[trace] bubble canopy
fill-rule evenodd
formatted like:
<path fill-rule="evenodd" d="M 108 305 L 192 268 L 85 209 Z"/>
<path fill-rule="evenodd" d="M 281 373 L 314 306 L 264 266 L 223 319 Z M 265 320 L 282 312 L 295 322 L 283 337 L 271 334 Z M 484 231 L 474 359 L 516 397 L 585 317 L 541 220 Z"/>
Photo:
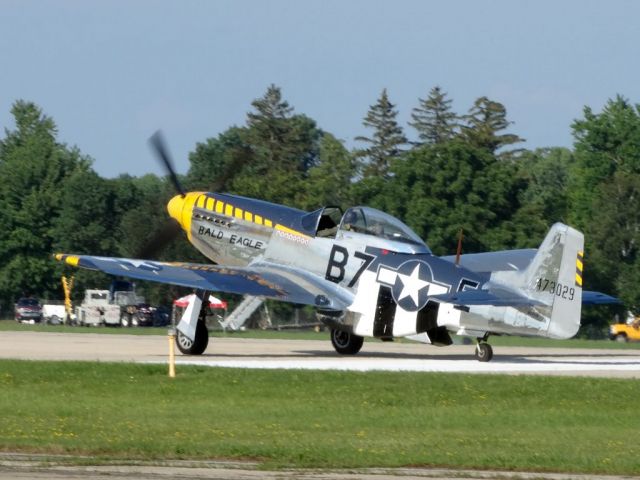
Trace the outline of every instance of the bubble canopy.
<path fill-rule="evenodd" d="M 349 231 L 378 237 L 393 241 L 397 241 L 410 244 L 421 247 L 430 252 L 423 240 L 405 224 L 396 218 L 386 213 L 370 207 L 363 207 L 359 206 L 348 209 L 343 216 L 339 228 L 343 231 Z"/>

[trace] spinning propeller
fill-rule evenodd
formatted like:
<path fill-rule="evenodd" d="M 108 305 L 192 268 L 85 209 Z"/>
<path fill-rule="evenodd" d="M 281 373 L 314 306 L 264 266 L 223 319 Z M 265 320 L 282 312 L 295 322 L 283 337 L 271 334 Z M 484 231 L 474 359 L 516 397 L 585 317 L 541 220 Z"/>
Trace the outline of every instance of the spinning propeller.
<path fill-rule="evenodd" d="M 151 238 L 149 242 L 136 254 L 136 258 L 148 259 L 156 257 L 167 245 L 177 238 L 182 230 L 181 226 L 174 220 L 172 219 L 164 224 Z M 158 129 L 149 139 L 149 144 L 156 155 L 158 160 L 165 170 L 178 195 L 184 198 L 187 193 L 178 179 L 171 156 L 162 132 Z M 242 152 L 237 153 L 241 153 L 233 156 L 231 161 L 225 167 L 214 183 L 210 187 L 210 191 L 217 191 L 225 186 L 228 181 L 241 167 L 245 163 L 246 157 Z"/>
<path fill-rule="evenodd" d="M 157 130 L 149 139 L 149 143 L 157 155 L 159 160 L 166 170 L 169 177 L 177 192 L 183 197 L 185 196 L 185 191 L 179 181 L 171 159 L 163 136 L 160 130 Z"/>

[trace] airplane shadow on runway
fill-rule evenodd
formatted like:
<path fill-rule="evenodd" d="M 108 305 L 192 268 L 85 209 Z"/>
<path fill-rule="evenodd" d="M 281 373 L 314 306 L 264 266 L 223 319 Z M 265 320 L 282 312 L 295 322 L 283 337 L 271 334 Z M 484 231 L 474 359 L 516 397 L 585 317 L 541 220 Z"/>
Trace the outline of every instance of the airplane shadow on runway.
<path fill-rule="evenodd" d="M 422 354 L 395 352 L 377 352 L 364 350 L 354 356 L 344 356 L 329 350 L 296 350 L 280 353 L 235 353 L 231 354 L 225 353 L 206 353 L 198 357 L 212 359 L 243 359 L 247 358 L 264 359 L 295 358 L 313 358 L 354 360 L 361 359 L 420 360 L 429 361 L 474 360 L 474 350 L 471 345 L 468 353 L 444 354 L 430 355 L 428 351 Z M 624 356 L 610 353 L 544 353 L 540 352 L 522 355 L 504 354 L 495 353 L 491 363 L 540 364 L 552 364 L 557 363 L 583 365 L 603 365 L 602 359 Z M 640 369 L 640 352 L 638 356 L 628 355 L 630 359 L 619 359 L 610 365 L 637 365 Z"/>

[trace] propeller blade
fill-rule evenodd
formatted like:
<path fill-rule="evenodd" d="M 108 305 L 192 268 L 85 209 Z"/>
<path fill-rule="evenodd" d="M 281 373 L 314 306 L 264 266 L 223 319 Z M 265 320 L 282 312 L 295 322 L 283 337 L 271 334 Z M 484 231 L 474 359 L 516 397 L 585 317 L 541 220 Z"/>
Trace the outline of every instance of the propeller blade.
<path fill-rule="evenodd" d="M 163 136 L 160 130 L 158 130 L 150 137 L 149 142 L 166 170 L 177 192 L 183 197 L 185 196 L 185 191 L 179 181 L 172 162 Z"/>
<path fill-rule="evenodd" d="M 171 220 L 161 227 L 137 253 L 134 257 L 144 259 L 150 259 L 155 258 L 173 241 L 181 234 L 182 230 L 179 224 L 175 221 Z M 160 129 L 150 137 L 149 142 L 155 152 L 166 170 L 175 188 L 181 196 L 185 196 L 186 192 L 180 183 L 176 174 L 163 136 Z M 246 148 L 238 151 L 230 160 L 221 173 L 210 187 L 212 191 L 218 191 L 226 187 L 227 182 L 244 166 L 251 154 L 250 149 Z"/>
<path fill-rule="evenodd" d="M 135 254 L 135 258 L 148 259 L 154 259 L 171 243 L 179 236 L 182 230 L 181 226 L 175 220 L 171 219 L 158 229 L 146 244 Z"/>

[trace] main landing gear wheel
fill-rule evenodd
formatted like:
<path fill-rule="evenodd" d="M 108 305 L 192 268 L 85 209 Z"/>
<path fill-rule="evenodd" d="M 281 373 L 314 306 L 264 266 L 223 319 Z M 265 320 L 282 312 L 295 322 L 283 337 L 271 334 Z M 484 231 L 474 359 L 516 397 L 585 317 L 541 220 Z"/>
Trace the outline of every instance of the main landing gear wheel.
<path fill-rule="evenodd" d="M 487 343 L 478 343 L 476 346 L 475 355 L 476 359 L 481 362 L 487 362 L 491 360 L 493 356 L 493 351 L 491 345 Z"/>
<path fill-rule="evenodd" d="M 190 355 L 201 355 L 207 348 L 209 339 L 207 327 L 204 322 L 198 322 L 196 327 L 195 340 L 191 340 L 178 330 L 177 332 L 176 341 L 178 348 L 183 354 Z"/>
<path fill-rule="evenodd" d="M 359 352 L 363 344 L 364 338 L 341 330 L 331 329 L 331 341 L 334 348 L 338 353 L 345 355 L 354 355 Z"/>

